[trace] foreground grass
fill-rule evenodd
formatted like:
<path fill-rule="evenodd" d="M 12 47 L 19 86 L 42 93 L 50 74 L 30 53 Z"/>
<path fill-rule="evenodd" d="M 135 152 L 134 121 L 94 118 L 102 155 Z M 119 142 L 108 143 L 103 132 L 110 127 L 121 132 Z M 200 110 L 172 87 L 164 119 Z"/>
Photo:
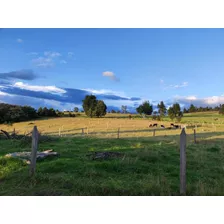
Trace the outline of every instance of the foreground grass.
<path fill-rule="evenodd" d="M 28 166 L 22 162 L 14 159 L 7 159 L 3 157 L 6 153 L 18 151 L 30 151 L 30 144 L 26 145 L 18 141 L 0 140 L 0 195 L 107 195 L 179 195 L 179 148 L 178 143 L 170 138 L 162 141 L 150 138 L 126 139 L 101 139 L 85 138 L 65 138 L 55 139 L 51 141 L 40 143 L 39 150 L 52 149 L 60 153 L 60 157 L 43 161 L 37 163 L 37 171 L 35 177 L 29 179 L 28 172 Z M 224 150 L 222 141 L 216 139 L 211 142 L 202 142 L 196 145 L 192 144 L 188 144 L 187 149 L 187 195 L 224 195 Z M 123 157 L 114 159 L 97 161 L 90 159 L 87 155 L 94 151 L 113 151 L 125 153 Z"/>

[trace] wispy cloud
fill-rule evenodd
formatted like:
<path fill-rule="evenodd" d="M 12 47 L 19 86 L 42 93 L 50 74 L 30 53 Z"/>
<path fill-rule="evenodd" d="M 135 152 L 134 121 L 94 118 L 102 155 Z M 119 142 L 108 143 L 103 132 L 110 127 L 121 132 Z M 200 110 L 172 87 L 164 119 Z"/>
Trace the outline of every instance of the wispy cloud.
<path fill-rule="evenodd" d="M 67 92 L 63 89 L 59 88 L 55 86 L 39 86 L 29 85 L 22 82 L 17 82 L 12 86 L 15 87 L 22 89 L 38 92 L 42 92 L 54 94 L 62 94 Z"/>
<path fill-rule="evenodd" d="M 115 81 L 119 81 L 119 77 L 118 79 L 113 72 L 109 71 L 105 71 L 104 73 L 103 71 L 103 76 L 109 77 L 111 80 Z"/>
<path fill-rule="evenodd" d="M 188 86 L 188 82 L 183 82 L 183 83 L 175 85 L 171 85 L 168 87 L 173 88 L 182 88 Z"/>
<path fill-rule="evenodd" d="M 60 63 L 63 64 L 67 64 L 67 61 L 63 60 L 61 60 Z"/>
<path fill-rule="evenodd" d="M 169 84 L 171 85 L 166 84 L 164 80 L 162 79 L 160 79 L 160 83 L 164 90 L 169 89 L 174 89 L 183 88 L 188 86 L 188 82 L 186 82 L 186 81 L 179 84 Z"/>
<path fill-rule="evenodd" d="M 58 52 L 45 51 L 44 54 L 46 56 L 52 58 L 59 57 L 62 55 Z"/>
<path fill-rule="evenodd" d="M 54 62 L 53 62 L 52 58 L 39 57 L 37 58 L 32 60 L 33 65 L 37 66 L 38 67 L 46 67 L 44 68 L 48 67 L 52 67 L 54 66 Z"/>
<path fill-rule="evenodd" d="M 5 73 L 0 73 L 0 79 L 8 79 L 12 78 L 24 80 L 33 80 L 37 78 L 37 75 L 35 74 L 34 73 L 32 70 L 20 70 L 16 71 L 13 71 Z"/>
<path fill-rule="evenodd" d="M 16 40 L 18 43 L 22 43 L 23 41 L 23 40 L 19 38 Z"/>
<path fill-rule="evenodd" d="M 44 55 L 37 58 L 32 59 L 32 61 L 31 61 L 34 66 L 39 67 L 47 68 L 55 66 L 56 62 L 60 62 L 56 59 L 62 55 L 58 52 L 52 51 L 46 51 L 42 54 Z M 39 54 L 35 52 L 31 52 L 31 53 L 28 54 L 30 55 L 37 55 Z M 65 65 L 66 61 L 65 60 L 61 60 L 60 63 L 64 63 Z"/>
<path fill-rule="evenodd" d="M 126 97 L 124 93 L 122 92 L 114 91 L 106 89 L 97 90 L 95 89 L 80 89 L 86 91 L 92 94 L 98 94 L 109 95 L 113 94 L 111 95 L 118 95 L 124 97 Z"/>

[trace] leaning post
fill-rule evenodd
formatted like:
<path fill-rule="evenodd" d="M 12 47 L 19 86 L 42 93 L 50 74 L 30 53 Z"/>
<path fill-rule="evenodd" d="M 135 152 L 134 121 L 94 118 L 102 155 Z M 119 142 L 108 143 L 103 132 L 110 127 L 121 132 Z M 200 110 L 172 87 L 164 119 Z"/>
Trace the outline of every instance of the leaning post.
<path fill-rule="evenodd" d="M 184 129 L 182 129 L 182 131 L 180 135 L 180 193 L 181 195 L 185 195 L 186 193 L 186 133 Z"/>
<path fill-rule="evenodd" d="M 36 159 L 38 147 L 38 133 L 37 126 L 34 126 L 32 133 L 32 149 L 31 154 L 30 169 L 30 176 L 33 176 L 35 174 L 36 166 Z"/>

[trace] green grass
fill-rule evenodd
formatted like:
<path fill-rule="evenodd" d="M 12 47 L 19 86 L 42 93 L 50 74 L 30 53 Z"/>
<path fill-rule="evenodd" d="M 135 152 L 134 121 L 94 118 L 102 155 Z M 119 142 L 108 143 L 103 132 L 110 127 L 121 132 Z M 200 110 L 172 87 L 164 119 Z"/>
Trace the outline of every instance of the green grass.
<path fill-rule="evenodd" d="M 60 157 L 46 160 L 37 163 L 37 169 L 35 177 L 30 178 L 28 174 L 28 166 L 21 161 L 14 159 L 3 158 L 5 154 L 17 151 L 30 151 L 30 144 L 26 145 L 18 141 L 0 140 L 0 195 L 108 195 L 179 195 L 179 146 L 177 141 L 173 140 L 171 135 L 169 138 L 161 140 L 156 138 L 109 139 L 89 138 L 62 138 L 53 140 L 49 142 L 41 142 L 39 146 L 40 151 L 51 149 L 60 153 Z M 208 140 L 195 145 L 188 142 L 187 149 L 187 195 L 224 195 L 224 143 L 219 140 L 214 140 L 210 142 Z M 90 159 L 87 155 L 95 151 L 113 151 L 125 153 L 123 157 L 114 159 L 97 161 Z"/>

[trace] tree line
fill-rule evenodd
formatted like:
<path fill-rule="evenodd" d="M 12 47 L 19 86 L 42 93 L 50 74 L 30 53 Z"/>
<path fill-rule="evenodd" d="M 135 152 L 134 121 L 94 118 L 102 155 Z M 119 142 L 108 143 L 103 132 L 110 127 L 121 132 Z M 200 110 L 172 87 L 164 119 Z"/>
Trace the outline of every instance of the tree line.
<path fill-rule="evenodd" d="M 190 113 L 199 112 L 212 111 L 216 111 L 220 113 L 220 114 L 224 114 L 224 113 L 223 109 L 224 105 L 220 104 L 219 106 L 213 107 L 196 107 L 195 105 L 191 104 L 188 109 L 184 108 L 183 111 L 185 113 Z"/>
<path fill-rule="evenodd" d="M 167 108 L 162 100 L 157 106 L 158 111 L 153 111 L 153 105 L 148 102 L 150 101 L 145 101 L 140 105 L 136 108 L 136 112 L 142 116 L 147 115 L 152 115 L 152 120 L 162 120 L 164 116 L 168 116 L 171 120 L 175 120 L 180 122 L 182 118 L 184 113 L 200 112 L 205 111 L 218 111 L 219 113 L 224 115 L 224 104 L 220 104 L 220 105 L 213 108 L 211 107 L 196 107 L 192 103 L 188 109 L 184 108 L 182 111 L 179 103 L 175 103 L 167 109 Z M 33 119 L 40 117 L 61 117 L 66 115 L 58 110 L 54 110 L 53 108 L 41 107 L 37 110 L 29 106 L 23 106 L 13 105 L 2 103 L 0 103 L 0 123 L 7 123 L 14 122 L 25 121 Z M 89 117 L 102 117 L 106 115 L 107 111 L 107 107 L 103 100 L 97 100 L 96 96 L 92 95 L 87 95 L 82 101 L 83 112 Z M 73 117 L 77 116 L 80 108 L 75 107 L 73 111 L 77 114 L 75 114 L 68 110 L 68 116 Z M 122 105 L 121 110 L 122 111 L 118 110 L 117 113 L 127 113 L 127 106 Z M 115 110 L 111 110 L 110 112 L 115 113 Z"/>

